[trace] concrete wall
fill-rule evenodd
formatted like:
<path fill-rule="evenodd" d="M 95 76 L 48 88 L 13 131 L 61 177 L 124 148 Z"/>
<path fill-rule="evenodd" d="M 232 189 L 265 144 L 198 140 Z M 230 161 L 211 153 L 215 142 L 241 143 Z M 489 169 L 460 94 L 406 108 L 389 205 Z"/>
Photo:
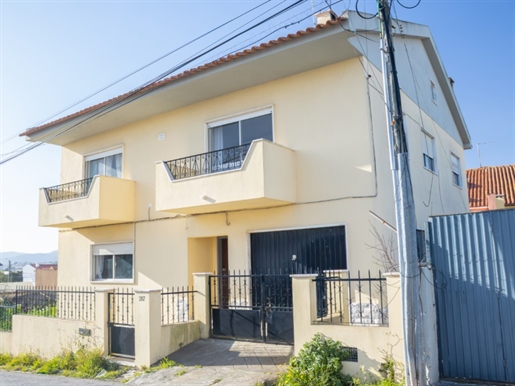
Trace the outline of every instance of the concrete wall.
<path fill-rule="evenodd" d="M 200 325 L 199 321 L 194 321 L 161 326 L 161 294 L 160 290 L 135 290 L 135 297 L 134 311 L 135 321 L 135 364 L 138 366 L 149 366 L 184 346 L 200 338 Z"/>
<path fill-rule="evenodd" d="M 67 350 L 75 351 L 80 348 L 98 348 L 108 355 L 108 295 L 113 289 L 102 289 L 96 291 L 95 312 L 95 321 L 85 321 L 25 315 L 13 315 L 12 332 L 0 332 L 0 353 L 9 353 L 16 355 L 27 352 L 31 352 L 39 355 L 44 358 L 51 358 Z M 134 304 L 135 352 L 135 364 L 139 366 L 149 366 L 170 354 L 200 338 L 200 324 L 198 320 L 161 326 L 161 290 L 138 290 L 135 295 Z M 79 329 L 88 329 L 91 336 L 85 336 L 79 333 Z"/>
<path fill-rule="evenodd" d="M 386 355 L 390 356 L 397 363 L 401 376 L 404 361 L 402 341 L 401 298 L 399 290 L 400 280 L 398 275 L 387 277 L 388 299 L 388 306 L 389 326 L 357 326 L 314 322 L 317 314 L 316 305 L 316 291 L 313 275 L 293 275 L 293 299 L 295 343 L 294 351 L 296 355 L 305 343 L 311 340 L 316 333 L 321 333 L 326 336 L 342 342 L 345 347 L 357 348 L 358 354 L 358 362 L 344 362 L 343 373 L 362 378 L 365 372 L 380 377 L 378 370 Z"/>
<path fill-rule="evenodd" d="M 11 354 L 12 352 L 12 332 L 10 332 L 0 331 L 0 354 Z"/>
<path fill-rule="evenodd" d="M 12 340 L 12 354 L 16 355 L 27 352 L 33 352 L 45 358 L 50 358 L 57 355 L 65 350 L 76 350 L 80 347 L 89 347 L 87 348 L 101 347 L 104 345 L 103 336 L 99 334 L 99 330 L 94 322 L 68 320 L 26 315 L 13 315 Z M 83 336 L 79 335 L 79 328 L 83 328 L 91 330 L 91 336 Z"/>

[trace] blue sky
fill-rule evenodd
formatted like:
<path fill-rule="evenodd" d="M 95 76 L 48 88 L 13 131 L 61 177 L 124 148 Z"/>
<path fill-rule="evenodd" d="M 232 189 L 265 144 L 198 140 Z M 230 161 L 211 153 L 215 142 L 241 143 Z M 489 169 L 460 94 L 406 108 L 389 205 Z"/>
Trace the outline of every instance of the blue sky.
<path fill-rule="evenodd" d="M 127 74 L 232 18 L 264 2 L 258 1 L 0 1 L 0 130 L 2 142 Z M 466 153 L 467 168 L 479 167 L 477 148 L 480 142 L 482 166 L 515 163 L 515 0 L 468 1 L 464 0 L 421 0 L 419 7 L 408 11 L 395 2 L 394 11 L 400 19 L 429 25 L 448 74 L 455 80 L 455 92 L 472 137 L 474 148 Z M 57 248 L 57 230 L 37 228 L 38 188 L 60 183 L 60 149 L 46 144 L 0 167 L 0 251 L 46 252 Z M 168 69 L 237 27 L 247 24 L 260 13 L 275 6 L 277 11 L 294 2 L 274 0 L 267 3 L 251 14 L 184 49 L 67 112 L 72 112 L 125 92 Z M 263 40 L 267 40 L 310 26 L 312 19 L 301 20 L 309 15 L 313 2 L 315 10 L 323 7 L 324 1 L 316 0 L 306 2 L 293 10 L 234 41 L 226 48 L 206 57 L 210 60 L 250 42 L 257 40 L 285 24 L 300 22 L 287 29 L 281 29 Z M 24 146 L 24 140 L 16 138 L 2 144 L 1 155 Z M 337 12 L 354 7 L 356 0 L 344 0 L 333 6 Z M 359 0 L 361 10 L 374 12 L 376 0 Z M 403 5 L 415 5 L 415 0 L 404 0 Z"/>

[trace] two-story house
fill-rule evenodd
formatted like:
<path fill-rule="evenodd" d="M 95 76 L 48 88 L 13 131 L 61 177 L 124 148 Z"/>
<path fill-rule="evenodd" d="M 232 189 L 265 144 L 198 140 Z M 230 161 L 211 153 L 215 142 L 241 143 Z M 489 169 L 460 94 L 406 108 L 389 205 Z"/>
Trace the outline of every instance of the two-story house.
<path fill-rule="evenodd" d="M 30 140 L 62 146 L 61 185 L 40 189 L 39 226 L 59 228 L 59 285 L 128 286 L 155 288 L 192 284 L 192 272 L 235 271 L 298 273 L 334 269 L 382 271 L 375 230 L 386 239 L 395 239 L 395 214 L 378 36 L 376 20 L 364 20 L 352 11 L 336 19 L 321 14 L 318 25 L 172 76 L 137 91 L 120 96 L 22 133 Z M 468 211 L 464 150 L 470 147 L 470 138 L 449 80 L 428 27 L 401 21 L 403 34 L 394 37 L 410 155 L 410 166 L 418 226 L 423 231 L 428 216 Z"/>

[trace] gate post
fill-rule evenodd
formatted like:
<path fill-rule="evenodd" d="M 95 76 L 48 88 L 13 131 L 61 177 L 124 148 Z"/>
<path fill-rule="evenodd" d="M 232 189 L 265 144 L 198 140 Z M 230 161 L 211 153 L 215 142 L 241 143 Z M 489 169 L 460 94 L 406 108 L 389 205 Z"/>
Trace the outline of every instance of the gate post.
<path fill-rule="evenodd" d="M 94 335 L 100 337 L 100 341 L 95 343 L 95 345 L 102 350 L 104 355 L 107 355 L 109 352 L 109 329 L 108 325 L 109 319 L 109 295 L 115 291 L 111 288 L 109 289 L 99 288 L 95 288 L 95 323 L 99 333 Z"/>
<path fill-rule="evenodd" d="M 159 359 L 159 349 L 161 338 L 161 289 L 135 289 L 134 310 L 135 344 L 135 366 L 149 366 Z"/>
<path fill-rule="evenodd" d="M 316 287 L 313 281 L 319 275 L 315 274 L 296 274 L 291 275 L 292 281 L 293 310 L 294 324 L 294 352 L 296 356 L 304 343 L 310 340 L 312 337 L 309 332 L 305 333 L 304 331 L 308 331 L 310 330 L 303 327 L 310 326 L 317 316 L 316 291 Z"/>
<path fill-rule="evenodd" d="M 194 290 L 196 291 L 194 299 L 194 307 L 196 319 L 200 321 L 200 339 L 208 339 L 210 335 L 211 321 L 211 312 L 210 305 L 211 299 L 210 297 L 209 278 L 212 273 L 193 273 L 194 279 Z"/>

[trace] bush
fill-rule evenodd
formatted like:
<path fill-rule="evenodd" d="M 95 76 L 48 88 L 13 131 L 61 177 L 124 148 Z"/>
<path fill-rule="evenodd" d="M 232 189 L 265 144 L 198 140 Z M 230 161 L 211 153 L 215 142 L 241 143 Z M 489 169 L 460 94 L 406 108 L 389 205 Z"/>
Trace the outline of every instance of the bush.
<path fill-rule="evenodd" d="M 343 375 L 341 371 L 343 367 L 342 361 L 349 357 L 349 353 L 340 342 L 325 337 L 321 334 L 317 333 L 312 340 L 304 345 L 297 356 L 291 358 L 287 371 L 280 376 L 278 380 L 278 386 L 324 386 L 328 385 L 341 386 L 351 384 L 352 380 L 349 376 Z"/>
<path fill-rule="evenodd" d="M 12 370 L 31 371 L 43 374 L 61 374 L 67 376 L 82 378 L 93 378 L 98 376 L 102 372 L 101 378 L 106 379 L 113 379 L 123 374 L 127 370 L 117 363 L 110 361 L 103 357 L 101 350 L 97 349 L 90 350 L 80 349 L 75 354 L 70 351 L 66 351 L 55 357 L 49 360 L 43 360 L 37 355 L 29 353 L 22 354 L 15 356 L 4 354 L 0 354 L 0 367 L 6 370 Z"/>

